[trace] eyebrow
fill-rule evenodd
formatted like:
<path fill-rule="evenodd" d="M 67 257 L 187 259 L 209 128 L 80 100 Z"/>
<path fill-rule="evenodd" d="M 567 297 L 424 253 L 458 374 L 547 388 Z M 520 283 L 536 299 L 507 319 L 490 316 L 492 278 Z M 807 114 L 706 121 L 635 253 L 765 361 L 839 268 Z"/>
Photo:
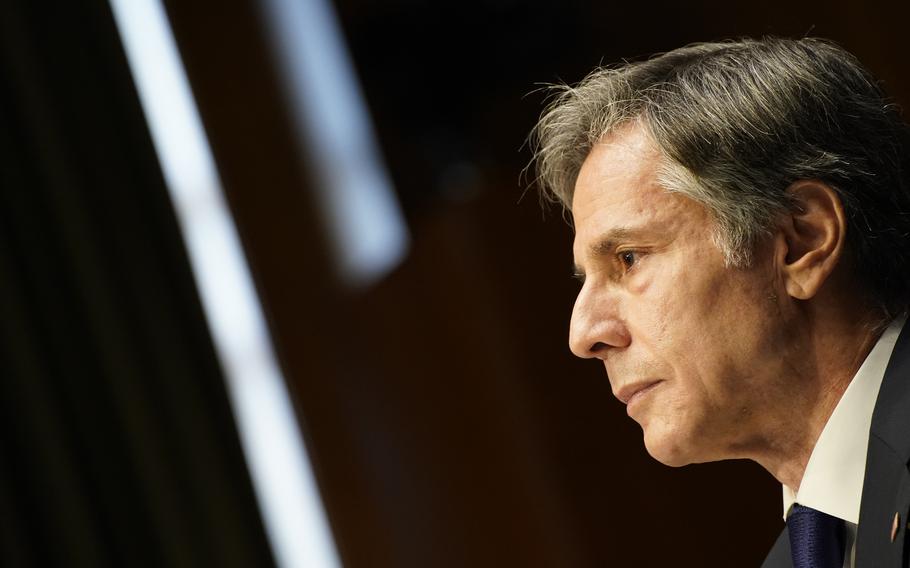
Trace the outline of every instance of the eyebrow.
<path fill-rule="evenodd" d="M 596 239 L 588 248 L 588 253 L 594 257 L 600 257 L 612 255 L 619 242 L 624 240 L 651 233 L 648 230 L 626 227 L 617 227 L 606 232 Z M 577 262 L 573 264 L 573 275 L 580 280 L 584 280 L 584 271 Z"/>

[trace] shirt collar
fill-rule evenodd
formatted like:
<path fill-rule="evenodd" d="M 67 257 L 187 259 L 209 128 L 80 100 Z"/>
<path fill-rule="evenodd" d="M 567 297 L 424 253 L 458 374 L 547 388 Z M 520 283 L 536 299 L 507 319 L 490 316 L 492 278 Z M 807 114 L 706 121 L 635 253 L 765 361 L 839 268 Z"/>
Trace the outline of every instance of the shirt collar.
<path fill-rule="evenodd" d="M 783 485 L 783 510 L 785 519 L 792 505 L 796 502 L 852 523 L 858 523 L 870 429 L 872 416 L 878 394 L 889 359 L 905 320 L 901 318 L 892 323 L 881 336 L 851 381 L 824 427 L 812 451 L 797 493 L 793 492 L 788 486 Z"/>

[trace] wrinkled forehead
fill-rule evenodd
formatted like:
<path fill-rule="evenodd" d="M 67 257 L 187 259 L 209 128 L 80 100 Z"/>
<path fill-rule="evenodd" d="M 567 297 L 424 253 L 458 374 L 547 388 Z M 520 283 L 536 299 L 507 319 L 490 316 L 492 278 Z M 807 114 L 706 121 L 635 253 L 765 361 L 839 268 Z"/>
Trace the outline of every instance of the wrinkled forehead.
<path fill-rule="evenodd" d="M 583 161 L 578 173 L 572 195 L 571 210 L 574 211 L 578 203 L 580 191 L 583 199 L 586 195 L 585 190 L 597 185 L 614 181 L 619 181 L 632 175 L 646 175 L 655 170 L 662 164 L 663 157 L 656 144 L 646 129 L 638 122 L 630 122 L 602 136 L 592 147 Z"/>
<path fill-rule="evenodd" d="M 576 234 L 575 245 L 576 258 L 607 235 L 625 235 L 644 232 L 674 234 L 693 231 L 702 233 L 712 225 L 706 207 L 686 196 L 667 190 L 659 179 L 664 163 L 663 155 L 643 129 L 630 127 L 607 136 L 592 148 L 578 175 L 572 205 L 572 216 Z"/>
<path fill-rule="evenodd" d="M 625 209 L 629 207 L 638 208 L 649 206 L 658 192 L 665 193 L 658 183 L 658 174 L 663 161 L 662 155 L 646 131 L 635 123 L 631 123 L 603 137 L 594 145 L 580 168 L 574 188 L 571 209 L 576 229 L 591 215 L 605 209 Z"/>

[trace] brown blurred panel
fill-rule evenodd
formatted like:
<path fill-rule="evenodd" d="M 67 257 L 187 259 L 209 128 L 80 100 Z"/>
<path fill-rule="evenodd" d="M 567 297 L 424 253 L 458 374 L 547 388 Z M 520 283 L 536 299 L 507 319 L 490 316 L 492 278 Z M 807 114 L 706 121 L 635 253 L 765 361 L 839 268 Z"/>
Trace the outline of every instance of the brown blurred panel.
<path fill-rule="evenodd" d="M 253 266 L 285 370 L 297 394 L 318 475 L 346 565 L 355 566 L 568 565 L 572 550 L 547 523 L 564 524 L 551 504 L 552 489 L 542 486 L 537 463 L 515 439 L 528 426 L 506 385 L 495 386 L 498 375 L 512 372 L 501 355 L 495 353 L 496 318 L 483 308 L 484 283 L 474 282 L 471 250 L 465 253 L 460 224 L 428 222 L 428 232 L 415 234 L 415 252 L 401 271 L 367 297 L 354 299 L 339 295 L 334 285 L 304 172 L 265 50 L 255 13 L 246 2 L 219 3 L 215 12 L 200 5 L 171 4 L 169 12 L 229 198 Z"/>
<path fill-rule="evenodd" d="M 372 505 L 373 498 L 367 494 L 367 470 L 359 460 L 355 437 L 343 408 L 342 375 L 350 368 L 333 361 L 339 354 L 332 339 L 339 335 L 337 295 L 326 275 L 331 273 L 318 220 L 305 196 L 306 183 L 269 65 L 250 6 L 238 2 L 215 5 L 177 3 L 167 6 L 218 165 L 264 304 L 281 363 L 295 393 L 298 411 L 307 418 L 304 431 L 337 541 L 348 564 L 353 565 L 351 551 L 361 551 L 368 558 L 389 558 L 384 531 L 387 526 Z"/>
<path fill-rule="evenodd" d="M 345 310 L 334 281 L 320 220 L 308 196 L 308 184 L 262 35 L 254 5 L 248 1 L 167 3 L 167 9 L 228 198 L 246 250 L 276 346 L 277 353 L 294 394 L 298 415 L 307 417 L 302 427 L 335 535 L 347 566 L 386 565 L 393 556 L 387 545 L 389 526 L 375 504 L 377 498 L 369 493 L 370 471 L 361 454 L 361 443 L 347 407 L 352 393 L 347 391 L 347 381 L 358 373 L 355 364 L 344 352 Z"/>

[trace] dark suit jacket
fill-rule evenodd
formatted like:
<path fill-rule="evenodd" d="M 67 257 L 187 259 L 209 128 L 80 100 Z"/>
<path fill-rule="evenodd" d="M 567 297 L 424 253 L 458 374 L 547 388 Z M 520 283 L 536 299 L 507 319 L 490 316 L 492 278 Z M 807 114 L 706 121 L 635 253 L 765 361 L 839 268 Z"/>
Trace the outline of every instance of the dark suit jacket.
<path fill-rule="evenodd" d="M 907 466 L 910 461 L 910 320 L 898 338 L 885 373 L 872 418 L 856 545 L 855 568 L 905 568 L 910 566 L 910 547 L 907 536 L 910 517 L 910 473 Z M 777 540 L 764 563 L 762 568 L 792 568 L 788 536 L 785 528 Z M 899 516 L 897 533 L 892 543 L 891 535 L 896 512 Z"/>

